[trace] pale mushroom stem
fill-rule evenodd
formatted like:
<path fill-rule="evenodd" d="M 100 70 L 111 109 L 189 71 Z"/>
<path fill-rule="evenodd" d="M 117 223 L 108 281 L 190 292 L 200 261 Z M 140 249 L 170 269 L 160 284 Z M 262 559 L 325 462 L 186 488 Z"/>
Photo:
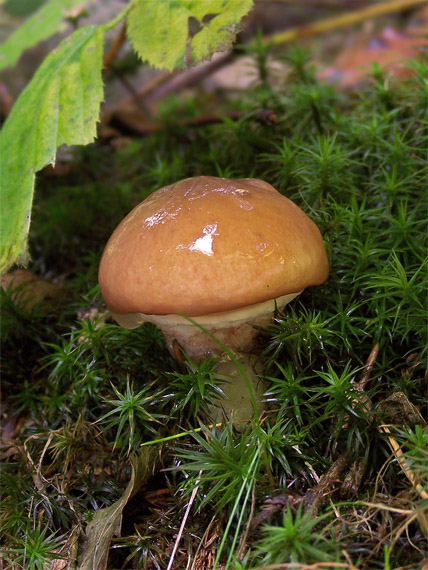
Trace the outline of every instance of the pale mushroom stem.
<path fill-rule="evenodd" d="M 160 328 L 164 336 L 167 347 L 171 354 L 176 357 L 175 345 L 178 344 L 186 355 L 197 362 L 214 357 L 218 358 L 216 366 L 217 376 L 221 383 L 221 387 L 225 397 L 218 405 L 211 407 L 212 420 L 217 422 L 232 418 L 238 425 L 257 417 L 265 407 L 262 396 L 265 390 L 265 384 L 261 377 L 263 366 L 259 356 L 257 355 L 259 331 L 266 328 L 272 321 L 276 310 L 281 310 L 300 293 L 289 293 L 281 297 L 231 311 L 192 318 L 184 315 L 148 315 L 136 313 L 123 315 L 112 314 L 118 323 L 128 328 L 134 328 L 147 321 L 151 322 Z"/>
<path fill-rule="evenodd" d="M 225 397 L 218 405 L 211 407 L 212 418 L 214 422 L 231 419 L 236 423 L 238 428 L 248 422 L 253 418 L 257 418 L 265 407 L 262 398 L 265 391 L 265 384 L 260 375 L 262 368 L 262 364 L 257 354 L 229 352 L 220 356 L 215 367 L 216 377 L 222 381 L 221 388 Z"/>

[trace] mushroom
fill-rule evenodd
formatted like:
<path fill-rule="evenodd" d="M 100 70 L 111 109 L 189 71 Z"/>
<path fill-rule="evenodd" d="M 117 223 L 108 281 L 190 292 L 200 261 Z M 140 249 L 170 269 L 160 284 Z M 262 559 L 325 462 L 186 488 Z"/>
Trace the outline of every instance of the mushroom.
<path fill-rule="evenodd" d="M 281 310 L 307 286 L 321 284 L 328 276 L 328 259 L 320 232 L 317 227 L 298 206 L 278 192 L 268 182 L 249 178 L 233 180 L 208 176 L 199 176 L 180 181 L 156 191 L 131 211 L 114 231 L 104 250 L 99 269 L 99 282 L 102 295 L 115 320 L 124 327 L 135 328 L 147 321 L 155 324 L 162 330 L 169 350 L 174 355 L 173 345 L 178 342 L 185 354 L 197 361 L 213 356 L 218 358 L 217 375 L 230 380 L 224 388 L 225 396 L 223 408 L 228 417 L 233 412 L 236 420 L 249 419 L 256 407 L 261 410 L 260 397 L 263 387 L 257 374 L 257 346 L 260 327 L 266 327 L 272 320 L 276 309 Z M 225 355 L 223 345 L 229 349 Z"/>

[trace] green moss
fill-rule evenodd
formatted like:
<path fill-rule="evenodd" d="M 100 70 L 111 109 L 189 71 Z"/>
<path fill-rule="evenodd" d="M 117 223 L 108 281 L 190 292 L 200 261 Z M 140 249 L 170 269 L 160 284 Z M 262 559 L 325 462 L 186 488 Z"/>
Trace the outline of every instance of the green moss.
<path fill-rule="evenodd" d="M 126 213 L 153 190 L 181 178 L 202 174 L 265 178 L 297 203 L 321 228 L 331 261 L 331 275 L 324 285 L 307 290 L 284 310 L 266 332 L 265 356 L 271 411 L 255 429 L 237 435 L 230 426 L 204 431 L 171 449 L 165 466 L 173 469 L 163 484 L 187 497 L 199 484 L 198 510 L 187 529 L 199 538 L 216 510 L 227 532 L 218 531 L 221 555 L 231 568 L 232 555 L 250 517 L 277 496 L 289 497 L 281 509 L 272 508 L 267 526 L 248 530 L 246 561 L 233 562 L 238 569 L 264 563 L 342 561 L 346 550 L 358 568 L 367 563 L 381 567 L 387 557 L 390 567 L 413 565 L 426 544 L 415 517 L 400 534 L 400 520 L 378 511 L 360 525 L 353 502 L 375 500 L 382 471 L 382 501 L 393 506 L 398 493 L 404 494 L 408 513 L 424 506 L 396 462 L 385 464 L 390 456 L 387 437 L 376 429 L 380 417 L 376 404 L 401 391 L 415 407 L 425 405 L 424 363 L 426 356 L 426 156 L 427 134 L 425 122 L 427 89 L 422 66 L 415 64 L 416 76 L 394 86 L 375 68 L 372 81 L 358 93 L 345 93 L 317 82 L 307 54 L 297 49 L 287 57 L 294 70 L 286 84 L 269 87 L 267 61 L 260 43 L 256 57 L 260 80 L 257 87 L 240 101 L 241 118 L 211 125 L 183 126 L 182 118 L 198 115 L 198 98 L 181 102 L 173 97 L 163 106 L 160 131 L 132 143 L 116 153 L 97 143 L 76 154 L 72 172 L 64 178 L 39 177 L 30 242 L 34 270 L 52 278 L 62 276 L 64 293 L 57 303 L 37 306 L 30 314 L 4 293 L 2 306 L 4 399 L 8 416 L 23 424 L 13 443 L 35 463 L 6 458 L 7 487 L 2 500 L 7 524 L 6 543 L 10 559 L 19 562 L 27 519 L 43 519 L 50 530 L 31 529 L 32 545 L 39 531 L 39 559 L 50 555 L 56 542 L 49 537 L 66 535 L 93 510 L 115 501 L 129 475 L 129 455 L 143 442 L 199 427 L 200 414 L 219 394 L 210 363 L 177 365 L 167 352 L 157 328 L 147 325 L 131 332 L 106 321 L 97 284 L 98 259 L 111 232 Z M 168 525 L 164 515 L 135 515 L 135 528 L 119 542 L 118 565 L 148 553 L 161 566 L 167 563 L 160 535 L 171 545 L 182 516 L 179 494 L 171 500 Z M 315 485 L 314 474 L 323 475 L 342 452 L 363 466 L 363 477 L 351 495 L 341 495 L 333 485 L 331 498 L 343 518 L 329 517 L 330 506 L 322 506 L 327 518 L 308 519 L 297 506 L 306 489 Z M 404 426 L 396 433 L 423 488 L 427 486 L 423 449 L 428 434 L 422 426 Z M 363 395 L 355 391 L 368 356 L 377 342 L 380 350 Z M 385 552 L 368 545 L 382 524 L 395 540 Z M 41 495 L 27 474 L 34 469 L 48 487 Z M 311 543 L 314 519 L 319 529 L 316 546 Z M 57 481 L 64 483 L 65 494 L 58 498 Z M 154 525 L 159 533 L 150 538 Z M 90 308 L 96 317 L 86 318 Z"/>

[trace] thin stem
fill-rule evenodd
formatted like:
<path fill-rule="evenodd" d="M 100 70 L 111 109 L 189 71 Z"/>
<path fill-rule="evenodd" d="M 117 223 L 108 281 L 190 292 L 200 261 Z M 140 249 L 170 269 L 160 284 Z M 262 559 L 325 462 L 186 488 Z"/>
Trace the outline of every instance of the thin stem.
<path fill-rule="evenodd" d="M 131 1 L 118 15 L 118 16 L 103 26 L 105 33 L 113 28 L 124 19 L 132 8 L 135 3 L 135 0 L 131 0 Z"/>
<path fill-rule="evenodd" d="M 203 471 L 199 471 L 199 475 L 187 506 L 180 527 L 177 537 L 175 541 L 173 549 L 169 560 L 168 565 L 166 570 L 171 570 L 173 565 L 175 556 L 187 521 L 189 514 L 197 493 L 199 489 L 200 477 Z"/>
<path fill-rule="evenodd" d="M 126 39 L 126 22 L 123 22 L 122 27 L 119 34 L 115 39 L 108 52 L 105 54 L 103 62 L 103 67 L 106 68 L 110 66 L 113 62 L 117 56 L 122 46 Z"/>
<path fill-rule="evenodd" d="M 237 523 L 237 528 L 232 543 L 227 561 L 225 567 L 227 568 L 231 561 L 234 549 L 237 539 L 237 535 L 242 524 L 242 520 L 249 497 L 250 492 L 252 491 L 259 460 L 260 448 L 254 455 L 249 466 L 248 471 L 243 481 L 231 512 L 221 541 L 217 553 L 214 563 L 213 570 L 216 570 L 229 533 L 229 530 L 233 521 L 238 508 L 240 508 L 240 514 Z M 242 494 L 246 488 L 246 491 L 242 505 L 240 502 Z"/>
<path fill-rule="evenodd" d="M 424 0 L 393 0 L 379 3 L 365 7 L 360 10 L 351 11 L 341 15 L 321 20 L 299 28 L 294 28 L 262 38 L 264 42 L 271 42 L 274 46 L 281 45 L 296 41 L 302 38 L 306 38 L 356 24 L 372 18 L 383 16 L 392 13 L 416 8 L 425 4 Z"/>

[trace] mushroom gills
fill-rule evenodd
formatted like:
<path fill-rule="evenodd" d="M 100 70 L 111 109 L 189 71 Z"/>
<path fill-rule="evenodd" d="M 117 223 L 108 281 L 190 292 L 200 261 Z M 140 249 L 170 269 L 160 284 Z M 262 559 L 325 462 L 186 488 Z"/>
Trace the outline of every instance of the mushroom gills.
<path fill-rule="evenodd" d="M 302 292 L 296 292 L 249 306 L 225 312 L 189 318 L 184 315 L 148 315 L 141 313 L 122 314 L 112 313 L 113 317 L 119 325 L 129 329 L 135 329 L 145 322 L 150 322 L 158 327 L 163 333 L 169 351 L 174 355 L 173 344 L 175 340 L 188 356 L 199 361 L 207 357 L 224 352 L 223 345 L 232 350 L 245 353 L 253 350 L 256 344 L 259 333 L 258 328 L 264 328 L 269 325 L 276 311 L 280 311 Z"/>

